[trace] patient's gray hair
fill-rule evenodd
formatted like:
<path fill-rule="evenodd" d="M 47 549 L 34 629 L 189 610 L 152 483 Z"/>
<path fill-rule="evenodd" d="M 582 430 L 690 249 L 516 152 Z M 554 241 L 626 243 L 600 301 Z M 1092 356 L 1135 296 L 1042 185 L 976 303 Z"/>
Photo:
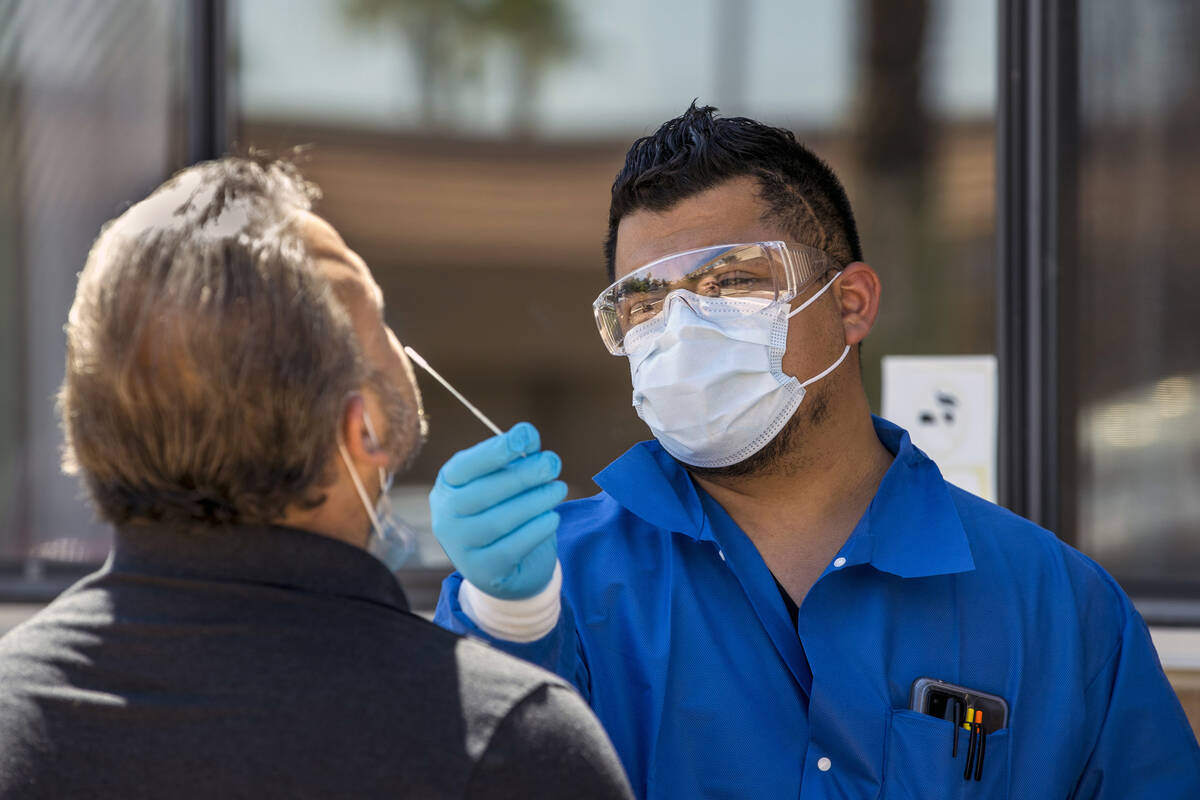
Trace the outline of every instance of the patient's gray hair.
<path fill-rule="evenodd" d="M 64 470 L 81 475 L 103 519 L 116 523 L 142 519 L 174 522 L 265 523 L 280 518 L 288 506 L 319 506 L 336 443 L 335 434 L 344 399 L 371 378 L 347 314 L 308 255 L 294 218 L 310 206 L 318 191 L 289 164 L 230 157 L 184 169 L 148 197 L 105 226 L 87 258 L 68 321 L 66 374 L 59 399 L 65 433 Z"/>

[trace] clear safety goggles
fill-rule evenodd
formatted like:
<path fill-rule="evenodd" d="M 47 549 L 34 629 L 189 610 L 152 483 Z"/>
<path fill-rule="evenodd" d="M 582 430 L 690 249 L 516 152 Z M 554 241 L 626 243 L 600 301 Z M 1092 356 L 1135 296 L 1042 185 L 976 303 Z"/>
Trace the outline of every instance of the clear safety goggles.
<path fill-rule="evenodd" d="M 719 245 L 669 255 L 637 269 L 612 284 L 592 303 L 597 325 L 605 345 L 613 355 L 626 355 L 625 337 L 634 328 L 653 319 L 663 311 L 670 294 L 683 290 L 702 297 L 737 298 L 760 298 L 779 303 L 788 303 L 816 279 L 842 266 L 824 251 L 798 244 L 771 241 L 763 242 Z M 739 306 L 736 302 L 728 308 L 744 308 L 746 313 L 755 313 L 763 308 L 758 302 Z"/>

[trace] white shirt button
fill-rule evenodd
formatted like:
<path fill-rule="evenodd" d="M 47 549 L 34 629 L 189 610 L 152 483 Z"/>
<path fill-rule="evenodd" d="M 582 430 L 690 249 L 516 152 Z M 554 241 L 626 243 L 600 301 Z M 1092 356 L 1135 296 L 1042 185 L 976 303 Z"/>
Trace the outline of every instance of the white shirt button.
<path fill-rule="evenodd" d="M 820 771 L 825 772 L 829 771 L 831 768 L 831 760 L 827 757 L 822 757 L 817 761 L 817 766 Z"/>
<path fill-rule="evenodd" d="M 846 559 L 843 557 L 837 557 L 833 563 L 833 567 L 840 568 L 846 564 Z"/>
<path fill-rule="evenodd" d="M 720 557 L 722 561 L 726 561 L 726 557 L 723 551 L 724 550 L 718 550 L 719 557 Z"/>

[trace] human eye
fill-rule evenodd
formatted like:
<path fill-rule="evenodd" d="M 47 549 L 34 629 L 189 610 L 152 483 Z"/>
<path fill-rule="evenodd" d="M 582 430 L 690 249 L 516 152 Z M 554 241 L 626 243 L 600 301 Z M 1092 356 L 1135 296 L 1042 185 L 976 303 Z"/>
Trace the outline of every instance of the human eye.
<path fill-rule="evenodd" d="M 739 294 L 762 291 L 770 288 L 771 282 L 768 278 L 749 270 L 732 270 L 720 276 L 717 280 L 717 284 L 723 294 Z"/>
<path fill-rule="evenodd" d="M 742 287 L 754 283 L 757 279 L 747 273 L 741 272 L 735 272 L 721 276 L 717 284 L 723 288 L 731 288 Z"/>
<path fill-rule="evenodd" d="M 738 295 L 772 290 L 774 286 L 772 266 L 768 259 L 761 257 L 744 257 L 740 258 L 732 258 L 709 273 L 709 277 L 713 286 L 722 295 Z"/>

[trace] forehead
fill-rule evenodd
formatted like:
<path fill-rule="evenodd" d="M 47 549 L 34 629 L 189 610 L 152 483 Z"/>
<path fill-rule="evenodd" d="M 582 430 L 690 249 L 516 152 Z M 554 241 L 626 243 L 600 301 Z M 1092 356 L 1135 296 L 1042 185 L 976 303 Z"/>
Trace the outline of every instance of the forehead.
<path fill-rule="evenodd" d="M 616 276 L 621 277 L 640 267 L 666 255 L 721 244 L 791 239 L 778 224 L 764 220 L 767 207 L 760 197 L 758 179 L 746 176 L 733 179 L 681 201 L 666 211 L 638 210 L 624 217 L 618 225 L 614 264 Z"/>
<path fill-rule="evenodd" d="M 330 223 L 315 214 L 306 211 L 298 213 L 296 224 L 307 249 L 317 268 L 323 272 L 333 285 L 336 293 L 349 305 L 353 306 L 363 301 L 380 308 L 383 304 L 382 293 L 362 258 L 348 247 Z"/>

